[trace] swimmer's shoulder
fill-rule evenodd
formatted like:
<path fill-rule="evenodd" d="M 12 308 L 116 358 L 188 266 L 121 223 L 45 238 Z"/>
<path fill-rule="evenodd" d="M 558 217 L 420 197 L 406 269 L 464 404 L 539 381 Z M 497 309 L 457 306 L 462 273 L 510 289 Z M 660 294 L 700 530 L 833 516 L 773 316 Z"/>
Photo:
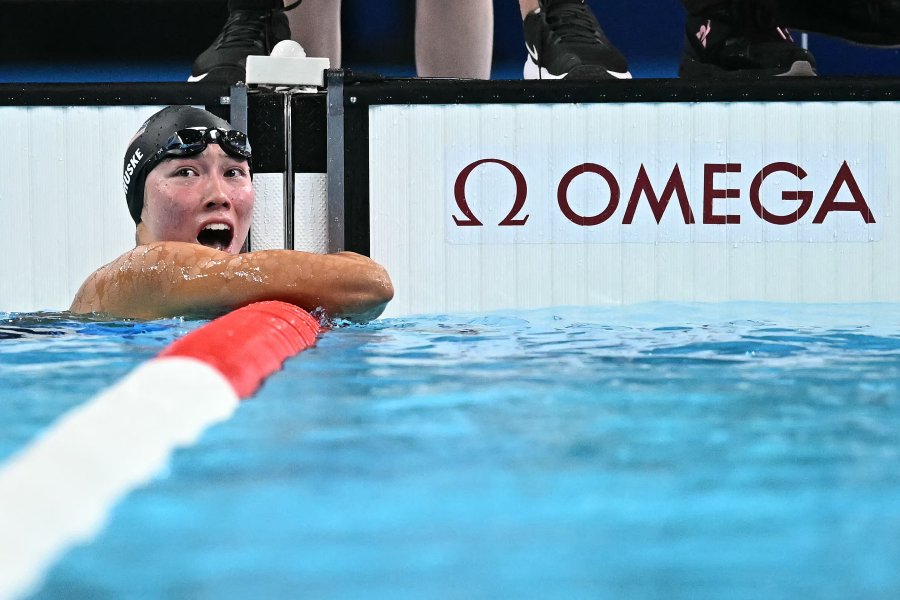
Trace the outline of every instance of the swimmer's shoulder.
<path fill-rule="evenodd" d="M 135 300 L 142 298 L 150 299 L 157 291 L 170 291 L 161 288 L 159 284 L 170 280 L 163 272 L 187 273 L 204 268 L 212 262 L 228 260 L 232 255 L 193 243 L 165 241 L 139 245 L 97 269 L 87 278 L 76 293 L 69 310 L 74 314 L 101 313 L 128 316 L 140 316 Z"/>

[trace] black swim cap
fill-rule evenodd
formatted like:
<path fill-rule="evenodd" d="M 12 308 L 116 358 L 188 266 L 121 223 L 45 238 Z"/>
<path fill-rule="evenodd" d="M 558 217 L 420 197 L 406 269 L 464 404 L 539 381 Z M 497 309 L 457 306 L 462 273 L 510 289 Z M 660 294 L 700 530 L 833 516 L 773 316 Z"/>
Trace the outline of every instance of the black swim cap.
<path fill-rule="evenodd" d="M 135 135 L 125 154 L 123 172 L 123 181 L 128 209 L 136 224 L 140 222 L 144 199 L 144 185 L 148 173 L 147 164 L 158 151 L 164 147 L 176 131 L 192 127 L 220 128 L 226 130 L 233 129 L 229 123 L 207 111 L 189 106 L 170 106 L 151 116 L 141 127 Z"/>

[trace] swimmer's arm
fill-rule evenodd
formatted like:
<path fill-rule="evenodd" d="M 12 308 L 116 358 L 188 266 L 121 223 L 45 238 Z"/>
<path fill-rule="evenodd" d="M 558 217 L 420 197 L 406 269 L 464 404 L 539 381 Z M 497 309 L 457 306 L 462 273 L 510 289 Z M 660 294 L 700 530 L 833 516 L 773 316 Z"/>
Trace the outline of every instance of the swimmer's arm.
<path fill-rule="evenodd" d="M 253 302 L 265 300 L 283 300 L 309 310 L 321 308 L 330 316 L 359 321 L 371 320 L 381 314 L 393 295 L 392 285 L 385 270 L 369 258 L 349 252 L 325 255 L 285 250 L 272 250 L 233 255 L 195 244 L 176 242 L 158 242 L 135 248 L 92 274 L 77 293 L 70 309 L 73 313 L 103 313 L 115 316 L 151 319 L 199 313 L 219 314 Z"/>

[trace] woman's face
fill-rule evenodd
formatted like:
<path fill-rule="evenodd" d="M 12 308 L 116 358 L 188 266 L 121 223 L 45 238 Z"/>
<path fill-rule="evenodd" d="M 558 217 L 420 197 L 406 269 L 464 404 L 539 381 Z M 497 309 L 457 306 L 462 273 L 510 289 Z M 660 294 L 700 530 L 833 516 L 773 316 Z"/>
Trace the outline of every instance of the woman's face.
<path fill-rule="evenodd" d="M 218 144 L 210 143 L 204 151 L 194 156 L 166 159 L 154 168 L 146 178 L 143 208 L 138 233 L 138 241 L 142 244 L 158 241 L 178 241 L 196 243 L 233 254 L 239 253 L 248 235 L 254 199 L 254 193 L 247 161 L 227 155 Z"/>

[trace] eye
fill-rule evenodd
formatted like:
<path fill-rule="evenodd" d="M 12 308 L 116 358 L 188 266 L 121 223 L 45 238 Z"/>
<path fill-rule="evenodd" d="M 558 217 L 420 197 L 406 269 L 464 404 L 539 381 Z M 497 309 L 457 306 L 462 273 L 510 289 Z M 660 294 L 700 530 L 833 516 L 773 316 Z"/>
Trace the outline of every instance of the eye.
<path fill-rule="evenodd" d="M 243 177 L 247 175 L 246 171 L 239 167 L 231 167 L 225 170 L 225 176 L 231 178 Z"/>
<path fill-rule="evenodd" d="M 176 170 L 174 174 L 178 177 L 190 177 L 197 176 L 197 172 L 193 168 L 187 167 L 181 167 Z"/>

